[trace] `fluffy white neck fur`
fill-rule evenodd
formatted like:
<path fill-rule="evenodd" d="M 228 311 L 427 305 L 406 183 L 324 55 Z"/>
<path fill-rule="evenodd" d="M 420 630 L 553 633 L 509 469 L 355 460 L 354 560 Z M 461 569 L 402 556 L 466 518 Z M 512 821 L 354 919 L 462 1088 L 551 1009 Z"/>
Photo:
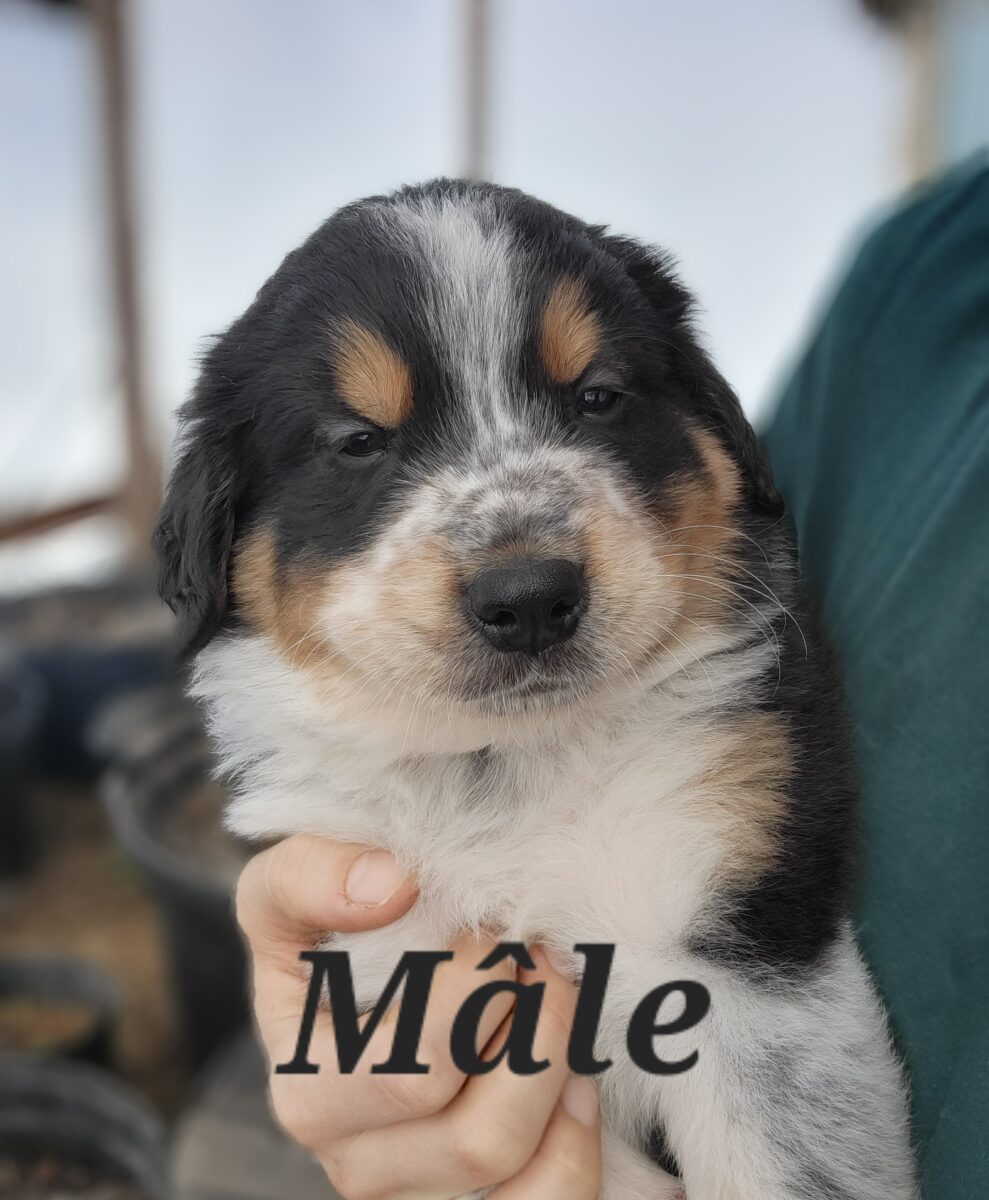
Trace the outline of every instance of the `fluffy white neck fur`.
<path fill-rule="evenodd" d="M 428 713 L 428 720 L 409 708 L 367 710 L 347 695 L 321 695 L 318 681 L 293 668 L 260 636 L 220 639 L 200 657 L 193 692 L 205 702 L 224 768 L 238 780 L 227 822 L 242 837 L 265 838 L 303 832 L 386 847 L 418 874 L 424 895 L 444 914 L 443 925 L 494 928 L 517 937 L 548 936 L 547 924 L 577 924 L 577 937 L 591 937 L 591 923 L 606 941 L 609 921 L 599 893 L 611 885 L 591 877 L 611 874 L 637 888 L 642 912 L 668 912 L 671 936 L 676 937 L 729 848 L 731 829 L 711 827 L 718 819 L 698 793 L 724 750 L 712 713 L 766 666 L 769 646 L 741 648 L 708 666 L 703 658 L 733 646 L 731 634 L 711 634 L 687 670 L 675 662 L 657 668 L 647 685 L 597 698 L 592 704 L 523 722 Z M 664 879 L 661 896 L 651 896 L 659 873 Z"/>

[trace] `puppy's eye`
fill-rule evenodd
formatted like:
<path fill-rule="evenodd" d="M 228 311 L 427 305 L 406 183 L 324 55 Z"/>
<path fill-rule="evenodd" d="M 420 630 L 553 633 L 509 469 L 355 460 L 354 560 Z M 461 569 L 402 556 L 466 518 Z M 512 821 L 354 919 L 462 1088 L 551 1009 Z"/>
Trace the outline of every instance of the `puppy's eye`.
<path fill-rule="evenodd" d="M 600 387 L 586 389 L 578 395 L 577 410 L 581 415 L 590 416 L 605 415 L 614 409 L 622 398 L 622 394 L 612 389 Z"/>
<path fill-rule="evenodd" d="M 382 453 L 388 448 L 389 436 L 385 430 L 373 429 L 353 433 L 344 438 L 338 447 L 341 453 L 351 457 L 366 458 Z"/>

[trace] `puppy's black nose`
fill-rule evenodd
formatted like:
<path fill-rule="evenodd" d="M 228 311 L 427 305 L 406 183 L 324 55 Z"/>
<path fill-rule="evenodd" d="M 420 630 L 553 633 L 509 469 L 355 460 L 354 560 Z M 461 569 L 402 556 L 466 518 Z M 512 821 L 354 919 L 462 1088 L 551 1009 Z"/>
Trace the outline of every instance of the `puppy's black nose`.
<path fill-rule="evenodd" d="M 467 604 L 480 630 L 496 649 L 506 651 L 524 651 L 535 655 L 572 635 L 587 603 L 582 569 L 569 560 L 524 558 L 482 570 L 467 587 Z"/>

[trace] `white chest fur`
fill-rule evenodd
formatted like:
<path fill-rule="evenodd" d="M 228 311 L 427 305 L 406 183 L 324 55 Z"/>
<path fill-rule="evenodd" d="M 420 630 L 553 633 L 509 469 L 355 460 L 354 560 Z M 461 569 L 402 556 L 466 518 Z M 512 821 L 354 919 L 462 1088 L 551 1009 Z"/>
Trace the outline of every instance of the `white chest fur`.
<path fill-rule="evenodd" d="M 566 954 L 578 942 L 617 942 L 619 962 L 663 959 L 674 954 L 709 897 L 713 880 L 731 850 L 732 824 L 706 799 L 724 755 L 723 737 L 712 714 L 709 679 L 676 675 L 634 700 L 603 701 L 591 712 L 539 729 L 524 742 L 497 729 L 458 726 L 418 731 L 404 714 L 394 719 L 342 709 L 284 663 L 260 638 L 217 641 L 201 661 L 196 690 L 206 700 L 225 764 L 237 770 L 241 781 L 229 822 L 239 834 L 255 837 L 305 832 L 389 848 L 419 876 L 422 898 L 405 922 L 375 934 L 377 970 L 354 968 L 360 992 L 381 986 L 403 950 L 443 948 L 458 929 L 484 929 L 503 939 L 546 942 Z M 739 682 L 763 666 L 764 651 L 735 654 L 733 672 Z"/>

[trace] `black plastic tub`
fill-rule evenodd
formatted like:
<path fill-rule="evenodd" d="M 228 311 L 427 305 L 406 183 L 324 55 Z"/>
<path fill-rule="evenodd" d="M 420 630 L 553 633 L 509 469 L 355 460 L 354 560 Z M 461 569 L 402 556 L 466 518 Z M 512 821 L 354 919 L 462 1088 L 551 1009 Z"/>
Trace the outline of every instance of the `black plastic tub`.
<path fill-rule="evenodd" d="M 39 676 L 21 662 L 11 660 L 0 663 L 0 879 L 23 873 L 34 863 L 40 847 L 39 831 L 32 806 L 35 758 L 40 729 L 45 715 L 45 688 Z"/>
<path fill-rule="evenodd" d="M 202 747 L 204 736 L 203 724 L 199 709 L 186 696 L 177 679 L 127 693 L 107 703 L 91 723 L 87 737 L 87 743 L 94 758 L 110 767 L 139 772 L 153 767 L 155 763 L 193 747 Z"/>
<path fill-rule="evenodd" d="M 111 1075 L 87 1064 L 9 1057 L 0 1057 L 0 1194 L 27 1200 L 47 1196 L 73 1195 L 83 1200 L 89 1195 L 116 1200 L 171 1200 L 168 1149 L 163 1125 L 151 1110 Z"/>
<path fill-rule="evenodd" d="M 62 1056 L 109 1066 L 112 1060 L 114 1031 L 119 1015 L 119 997 L 112 979 L 97 967 L 75 958 L 50 955 L 0 957 L 0 1051 Z"/>
<path fill-rule="evenodd" d="M 194 1071 L 246 1021 L 245 955 L 233 914 L 233 886 L 246 853 L 221 827 L 222 792 L 210 779 L 210 760 L 204 736 L 195 744 L 184 743 L 152 761 L 112 769 L 104 775 L 103 798 L 117 840 L 143 876 L 155 900 L 166 939 L 188 1067 Z"/>
<path fill-rule="evenodd" d="M 103 766 L 87 744 L 87 731 L 96 714 L 115 696 L 175 676 L 177 662 L 173 620 L 148 581 L 119 580 L 98 586 L 66 588 L 10 599 L 0 605 L 0 638 L 42 678 L 49 697 L 39 750 L 39 762 L 46 772 L 64 778 L 95 779 Z"/>

